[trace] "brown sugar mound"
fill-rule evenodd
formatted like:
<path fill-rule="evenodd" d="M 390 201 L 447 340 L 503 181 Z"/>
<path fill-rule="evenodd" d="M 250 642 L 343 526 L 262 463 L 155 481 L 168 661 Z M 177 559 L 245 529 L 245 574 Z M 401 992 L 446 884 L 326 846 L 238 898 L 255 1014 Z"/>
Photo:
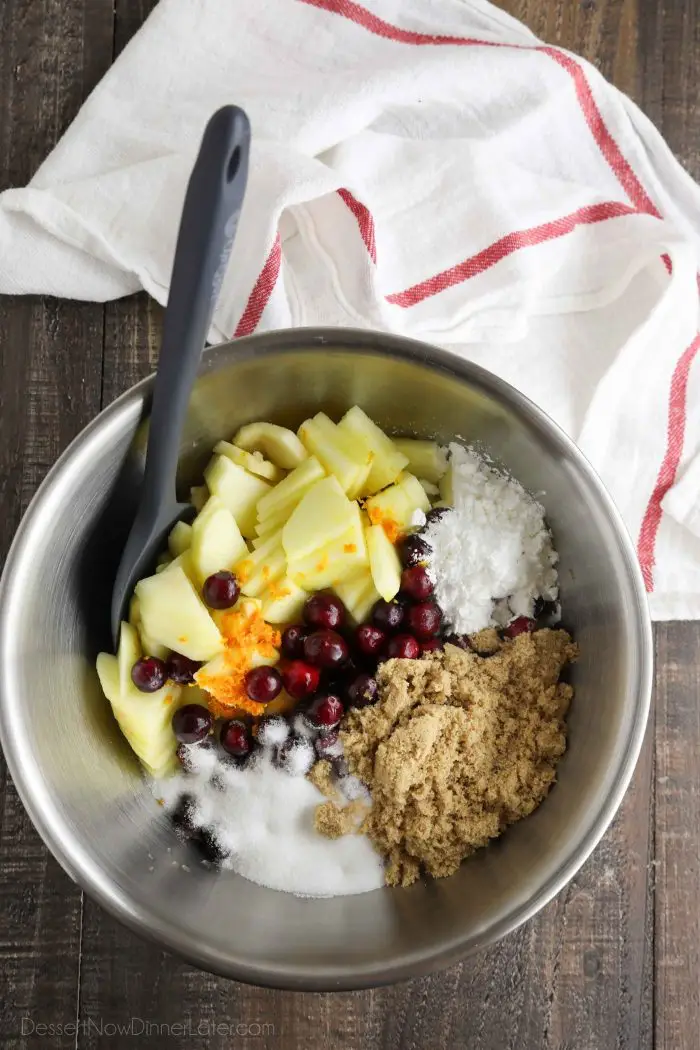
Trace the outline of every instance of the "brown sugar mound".
<path fill-rule="evenodd" d="M 453 874 L 463 859 L 501 833 L 508 825 L 530 814 L 546 795 L 555 779 L 556 765 L 566 746 L 564 717 L 573 694 L 572 687 L 559 681 L 562 668 L 578 654 L 566 631 L 545 629 L 504 642 L 488 657 L 447 644 L 444 651 L 420 660 L 389 660 L 378 671 L 380 700 L 373 706 L 350 711 L 343 722 L 341 736 L 350 770 L 366 783 L 372 795 L 372 807 L 362 826 L 379 852 L 387 858 L 386 881 L 389 885 L 410 885 L 423 871 L 437 878 Z M 341 834 L 341 818 L 334 803 L 326 803 L 324 815 L 316 824 L 319 832 Z"/>

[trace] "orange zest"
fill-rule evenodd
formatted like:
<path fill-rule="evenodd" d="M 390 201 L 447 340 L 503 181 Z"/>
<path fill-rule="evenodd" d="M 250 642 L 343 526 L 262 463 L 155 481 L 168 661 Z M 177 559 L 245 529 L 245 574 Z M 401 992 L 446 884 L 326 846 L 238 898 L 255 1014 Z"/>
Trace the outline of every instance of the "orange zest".
<path fill-rule="evenodd" d="M 323 555 L 322 557 L 316 565 L 315 571 L 320 572 L 324 572 L 328 565 L 328 555 Z"/>
<path fill-rule="evenodd" d="M 270 600 L 275 600 L 289 596 L 291 592 L 290 588 L 284 586 L 279 583 L 272 582 L 268 586 L 266 592 L 266 597 Z"/>
<path fill-rule="evenodd" d="M 215 658 L 222 667 L 214 674 L 207 672 L 207 664 L 195 674 L 195 683 L 208 693 L 207 703 L 212 714 L 217 717 L 231 717 L 238 709 L 257 717 L 264 713 L 266 705 L 250 700 L 245 690 L 245 676 L 252 667 L 265 663 L 276 664 L 279 658 L 280 632 L 264 621 L 259 608 L 233 609 L 221 618 L 220 626 L 226 647 L 220 658 Z"/>
<path fill-rule="evenodd" d="M 372 524 L 382 526 L 390 542 L 396 543 L 403 530 L 400 527 L 397 521 L 387 516 L 383 515 L 381 509 L 377 507 L 370 507 L 368 510 L 369 517 Z"/>
<path fill-rule="evenodd" d="M 349 554 L 356 553 L 357 549 L 357 545 L 354 543 L 348 543 L 343 545 L 343 549 L 344 553 Z"/>

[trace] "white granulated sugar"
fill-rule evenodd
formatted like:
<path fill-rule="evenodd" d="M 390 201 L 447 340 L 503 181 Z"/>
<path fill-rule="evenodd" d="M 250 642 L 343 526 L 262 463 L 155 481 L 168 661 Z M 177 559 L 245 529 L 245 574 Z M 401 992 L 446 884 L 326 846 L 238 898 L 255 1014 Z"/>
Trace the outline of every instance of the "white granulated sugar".
<path fill-rule="evenodd" d="M 294 717 L 292 727 L 295 734 L 308 740 L 313 740 L 318 734 L 318 730 L 310 723 L 302 712 L 298 712 Z"/>
<path fill-rule="evenodd" d="M 435 584 L 435 596 L 447 622 L 456 633 L 470 634 L 491 625 L 502 625 L 517 616 L 533 616 L 535 599 L 555 600 L 558 596 L 557 555 L 553 549 L 551 535 L 545 524 L 543 508 L 516 480 L 495 470 L 473 451 L 453 443 L 449 448 L 453 479 L 453 509 L 429 525 L 423 536 L 431 549 L 429 565 Z"/>
<path fill-rule="evenodd" d="M 283 770 L 292 777 L 303 777 L 309 772 L 315 761 L 315 750 L 313 744 L 305 738 L 297 737 L 284 745 L 283 758 Z"/>
<path fill-rule="evenodd" d="M 290 732 L 290 727 L 288 722 L 283 716 L 270 717 L 262 721 L 259 726 L 257 736 L 258 743 L 265 747 L 274 747 L 281 746 L 288 739 Z"/>
<path fill-rule="evenodd" d="M 155 795 L 163 800 L 166 810 L 174 809 L 181 795 L 187 793 L 195 799 L 198 815 L 205 816 L 216 841 L 232 853 L 222 866 L 260 885 L 301 896 L 326 897 L 357 894 L 380 888 L 384 885 L 383 862 L 365 835 L 347 835 L 337 839 L 327 839 L 314 829 L 314 814 L 317 805 L 326 799 L 305 776 L 294 777 L 275 767 L 272 761 L 272 749 L 264 748 L 259 751 L 253 764 L 241 770 L 217 758 L 213 772 L 208 758 L 201 763 L 196 755 L 192 764 L 193 772 L 172 777 L 155 785 Z M 219 789 L 211 783 L 214 771 Z"/>

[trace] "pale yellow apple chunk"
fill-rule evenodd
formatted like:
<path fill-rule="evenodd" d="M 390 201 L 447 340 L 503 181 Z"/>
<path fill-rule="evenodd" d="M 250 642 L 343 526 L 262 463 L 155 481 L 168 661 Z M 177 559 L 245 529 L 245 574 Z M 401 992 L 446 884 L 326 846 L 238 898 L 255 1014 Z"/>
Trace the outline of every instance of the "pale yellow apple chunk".
<path fill-rule="evenodd" d="M 223 649 L 223 639 L 207 608 L 188 577 L 181 567 L 170 567 L 166 572 L 141 580 L 135 588 L 139 600 L 141 619 L 144 631 L 156 642 L 180 653 L 193 660 L 202 661 L 210 659 Z"/>
<path fill-rule="evenodd" d="M 453 468 L 449 464 L 447 471 L 440 480 L 439 485 L 440 494 L 442 499 L 446 505 L 454 506 Z"/>
<path fill-rule="evenodd" d="M 338 480 L 332 476 L 323 479 L 311 487 L 293 512 L 283 529 L 282 542 L 289 561 L 298 561 L 332 542 L 353 526 L 356 513 L 353 503 L 346 496 Z"/>
<path fill-rule="evenodd" d="M 390 437 L 383 432 L 359 406 L 353 406 L 343 417 L 338 425 L 338 430 L 358 446 L 373 455 L 372 464 L 361 495 L 372 495 L 393 482 L 408 463 L 406 455 L 400 451 Z"/>
<path fill-rule="evenodd" d="M 446 451 L 434 441 L 408 438 L 396 438 L 393 443 L 406 458 L 408 469 L 419 478 L 437 484 L 446 472 L 448 464 Z"/>
<path fill-rule="evenodd" d="M 258 517 L 259 521 L 281 514 L 288 516 L 311 486 L 324 477 L 326 473 L 317 458 L 312 456 L 306 459 L 260 499 L 257 508 Z"/>
<path fill-rule="evenodd" d="M 233 439 L 234 444 L 247 451 L 258 451 L 275 465 L 286 470 L 293 470 L 307 457 L 308 453 L 294 432 L 278 425 L 266 422 L 256 422 L 244 426 L 238 430 Z"/>
<path fill-rule="evenodd" d="M 262 601 L 262 615 L 265 621 L 272 624 L 287 623 L 300 618 L 304 604 L 308 596 L 308 592 L 299 586 L 288 576 L 284 576 L 265 590 L 261 595 Z"/>
<path fill-rule="evenodd" d="M 273 537 L 277 537 L 279 543 L 281 544 L 283 526 L 287 520 L 285 517 L 281 522 L 275 521 L 270 529 L 263 531 L 252 540 L 252 548 L 255 550 L 264 544 L 269 542 Z"/>
<path fill-rule="evenodd" d="M 385 531 L 381 525 L 373 525 L 366 530 L 366 540 L 372 577 L 376 588 L 382 598 L 388 602 L 399 592 L 401 579 L 401 564 L 395 548 L 388 538 Z"/>
<path fill-rule="evenodd" d="M 323 424 L 319 425 L 318 416 L 304 422 L 300 427 L 298 433 L 300 438 L 310 453 L 318 459 L 327 472 L 336 478 L 345 493 L 349 492 L 357 488 L 358 482 L 363 477 L 363 467 L 356 457 L 350 455 L 335 442 L 331 438 Z"/>
<path fill-rule="evenodd" d="M 373 606 L 381 597 L 376 588 L 369 569 L 357 575 L 339 583 L 334 587 L 335 592 L 343 602 L 348 612 L 354 621 L 359 624 L 366 620 Z"/>
<path fill-rule="evenodd" d="M 324 413 L 317 413 L 312 422 L 317 428 L 322 440 L 329 450 L 327 456 L 331 456 L 330 449 L 334 450 L 333 457 L 342 453 L 348 460 L 357 464 L 357 469 L 354 481 L 346 489 L 346 493 L 351 500 L 357 498 L 363 491 L 367 482 L 374 459 L 374 452 L 356 441 L 352 435 L 346 434 Z"/>
<path fill-rule="evenodd" d="M 206 485 L 202 485 L 200 486 L 193 486 L 190 490 L 190 501 L 197 512 L 200 512 L 209 497 L 209 492 Z"/>
<path fill-rule="evenodd" d="M 249 452 L 229 442 L 222 440 L 214 446 L 214 453 L 223 455 L 249 472 L 275 484 L 282 480 L 285 476 L 285 471 L 265 458 L 258 452 Z"/>
<path fill-rule="evenodd" d="M 193 523 L 192 532 L 191 558 L 198 584 L 202 586 L 209 576 L 222 570 L 231 570 L 235 564 L 248 554 L 248 548 L 232 515 L 226 507 L 222 505 L 206 517 L 203 512 Z"/>
<path fill-rule="evenodd" d="M 424 489 L 416 477 L 408 472 L 403 472 L 397 480 L 397 483 L 403 490 L 412 509 L 412 516 L 417 511 L 427 512 L 430 508 L 430 501 Z"/>
<path fill-rule="evenodd" d="M 130 600 L 129 609 L 129 623 L 137 630 L 139 637 L 142 650 L 145 655 L 150 656 L 154 656 L 165 661 L 171 652 L 168 648 L 153 641 L 144 631 L 140 616 L 140 603 L 135 593 Z"/>
<path fill-rule="evenodd" d="M 192 526 L 182 521 L 180 521 L 175 524 L 168 537 L 168 546 L 170 554 L 175 558 L 182 554 L 190 547 L 192 539 Z"/>
<path fill-rule="evenodd" d="M 334 585 L 350 576 L 356 575 L 364 567 L 368 567 L 368 558 L 361 513 L 357 504 L 353 504 L 353 525 L 336 540 L 306 557 L 289 563 L 288 570 L 289 576 L 300 586 L 309 591 L 317 590 Z"/>
<path fill-rule="evenodd" d="M 232 514 L 243 536 L 249 538 L 254 535 L 257 505 L 260 499 L 271 491 L 269 483 L 249 473 L 226 457 L 217 455 L 210 462 L 205 471 L 205 476 L 209 490 L 223 502 Z"/>
<path fill-rule="evenodd" d="M 271 551 L 261 558 L 255 558 L 264 548 L 259 548 L 251 554 L 238 566 L 236 574 L 238 575 L 242 594 L 252 597 L 259 597 L 268 586 L 281 578 L 287 570 L 287 558 L 282 546 L 278 545 Z"/>

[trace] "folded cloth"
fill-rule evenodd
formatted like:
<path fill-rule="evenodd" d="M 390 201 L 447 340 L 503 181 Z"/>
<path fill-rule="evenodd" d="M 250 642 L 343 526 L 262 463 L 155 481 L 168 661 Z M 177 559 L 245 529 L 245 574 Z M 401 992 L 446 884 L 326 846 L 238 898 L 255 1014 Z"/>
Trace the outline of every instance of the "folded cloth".
<path fill-rule="evenodd" d="M 609 488 L 637 546 L 654 617 L 700 618 L 700 376 L 697 365 L 700 191 L 641 112 L 584 60 L 538 41 L 524 26 L 481 0 L 163 0 L 85 104 L 73 124 L 26 188 L 8 190 L 0 196 L 0 292 L 48 294 L 101 301 L 145 289 L 164 304 L 185 186 L 206 119 L 220 105 L 235 102 L 248 110 L 254 132 L 249 187 L 238 236 L 210 334 L 216 340 L 289 325 L 350 325 L 395 331 L 434 342 L 489 368 L 536 401 L 578 442 Z"/>

